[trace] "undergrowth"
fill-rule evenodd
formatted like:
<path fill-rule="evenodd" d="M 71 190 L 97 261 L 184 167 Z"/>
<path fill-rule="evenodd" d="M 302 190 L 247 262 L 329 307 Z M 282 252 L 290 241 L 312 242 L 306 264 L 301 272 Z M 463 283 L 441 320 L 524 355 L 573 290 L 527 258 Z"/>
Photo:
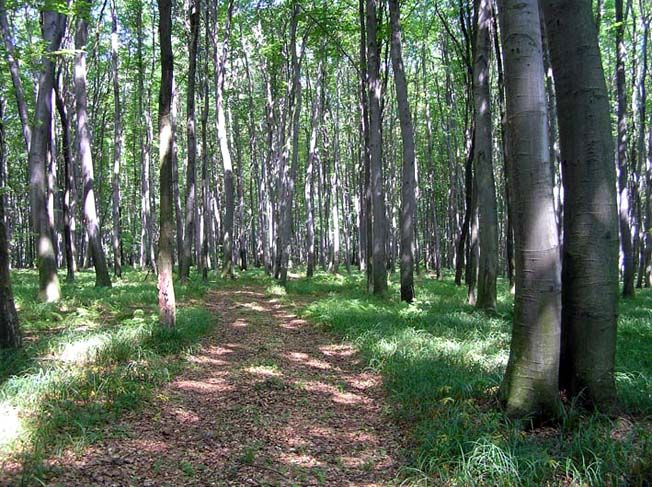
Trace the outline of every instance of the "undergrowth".
<path fill-rule="evenodd" d="M 12 274 L 14 292 L 24 338 L 24 347 L 18 351 L 0 351 L 0 463 L 3 471 L 11 464 L 20 464 L 20 483 L 27 485 L 37 484 L 45 473 L 44 459 L 67 448 L 79 449 L 101 438 L 104 426 L 124 413 L 138 408 L 149 398 L 156 387 L 170 380 L 182 368 L 183 356 L 192 350 L 213 325 L 212 315 L 198 304 L 208 286 L 199 279 L 175 287 L 179 305 L 177 327 L 172 330 L 162 329 L 158 323 L 155 276 L 128 270 L 121 279 L 115 279 L 112 289 L 94 288 L 94 272 L 78 272 L 76 282 L 62 285 L 63 300 L 55 304 L 37 303 L 37 277 L 34 271 L 17 271 Z"/>
<path fill-rule="evenodd" d="M 652 474 L 652 353 L 652 290 L 641 290 L 636 299 L 621 302 L 616 375 L 619 397 L 625 413 L 618 418 L 587 412 L 569 403 L 560 423 L 532 429 L 511 421 L 503 414 L 497 400 L 497 393 L 508 357 L 512 307 L 512 298 L 504 282 L 499 282 L 498 313 L 491 317 L 466 304 L 464 288 L 456 287 L 449 276 L 440 281 L 430 278 L 418 278 L 417 299 L 410 305 L 399 302 L 398 283 L 392 280 L 388 299 L 379 299 L 365 294 L 364 275 L 346 276 L 321 273 L 310 279 L 301 278 L 290 282 L 287 288 L 289 300 L 310 296 L 313 300 L 302 314 L 358 346 L 370 367 L 383 374 L 395 418 L 408 433 L 408 465 L 402 472 L 404 485 L 514 486 L 571 485 L 649 485 Z"/>

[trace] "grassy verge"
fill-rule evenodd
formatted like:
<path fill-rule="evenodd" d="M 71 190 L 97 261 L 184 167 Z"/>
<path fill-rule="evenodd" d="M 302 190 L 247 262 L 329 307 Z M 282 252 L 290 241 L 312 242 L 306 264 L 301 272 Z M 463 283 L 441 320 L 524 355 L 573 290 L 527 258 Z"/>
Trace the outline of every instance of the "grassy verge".
<path fill-rule="evenodd" d="M 465 304 L 465 289 L 455 287 L 452 280 L 420 279 L 417 284 L 417 301 L 411 305 L 399 302 L 397 282 L 391 284 L 391 299 L 381 300 L 365 295 L 362 275 L 334 276 L 319 274 L 315 278 L 294 280 L 288 287 L 288 300 L 309 294 L 314 300 L 302 313 L 357 345 L 371 366 L 383 374 L 396 420 L 403 424 L 409 435 L 411 455 L 409 467 L 404 470 L 406 485 L 503 485 L 507 486 L 578 485 L 646 485 L 652 477 L 652 355 L 652 290 L 642 290 L 636 299 L 622 303 L 618 337 L 617 380 L 620 399 L 627 414 L 617 418 L 587 413 L 569 404 L 560 424 L 528 431 L 503 416 L 496 399 L 496 393 L 508 358 L 512 299 L 504 283 L 500 283 L 498 315 L 491 318 Z"/>
<path fill-rule="evenodd" d="M 24 347 L 16 352 L 0 352 L 0 470 L 10 472 L 20 465 L 22 469 L 21 481 L 26 484 L 36 483 L 42 473 L 44 457 L 70 447 L 80 448 L 99 439 L 103 426 L 124 412 L 136 409 L 148 398 L 156 387 L 170 380 L 182 367 L 182 357 L 192 349 L 213 325 L 213 317 L 196 302 L 208 287 L 200 281 L 191 281 L 187 286 L 177 286 L 178 312 L 178 327 L 170 331 L 161 329 L 157 323 L 156 283 L 152 275 L 131 271 L 115 282 L 112 289 L 95 289 L 93 272 L 79 273 L 75 283 L 63 285 L 63 299 L 57 304 L 43 304 L 35 301 L 37 277 L 33 271 L 18 271 L 13 274 L 14 291 L 24 337 Z"/>

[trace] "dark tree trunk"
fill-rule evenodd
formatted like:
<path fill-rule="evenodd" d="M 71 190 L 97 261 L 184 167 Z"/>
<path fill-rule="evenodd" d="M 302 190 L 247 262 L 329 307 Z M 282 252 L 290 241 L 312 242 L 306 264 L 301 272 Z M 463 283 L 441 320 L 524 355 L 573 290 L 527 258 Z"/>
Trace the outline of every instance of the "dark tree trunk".
<path fill-rule="evenodd" d="M 407 83 L 403 65 L 401 41 L 400 14 L 399 0 L 389 0 L 391 31 L 391 54 L 403 146 L 402 182 L 401 187 L 401 215 L 400 224 L 401 258 L 400 263 L 401 285 L 401 301 L 412 302 L 414 298 L 414 246 L 416 207 L 415 154 L 414 137 L 414 132 L 408 97 Z"/>
<path fill-rule="evenodd" d="M 119 45 L 118 25 L 116 0 L 111 0 L 112 33 L 111 40 L 112 73 L 114 101 L 114 159 L 112 181 L 112 213 L 113 227 L 112 238 L 114 265 L 114 273 L 117 277 L 121 277 L 122 273 L 121 216 L 121 201 L 120 174 L 122 159 L 122 148 L 123 144 L 122 135 L 122 116 L 121 99 L 119 79 L 119 59 L 118 55 Z"/>
<path fill-rule="evenodd" d="M 159 317 L 161 325 L 168 328 L 174 327 L 176 322 L 176 307 L 173 280 L 173 234 L 174 236 L 172 175 L 173 139 L 171 113 L 173 90 L 173 57 L 171 41 L 171 0 L 159 0 L 159 29 L 161 56 L 161 81 L 159 97 L 159 128 L 160 148 L 159 152 L 160 168 L 160 234 L 158 256 L 158 291 Z"/>
<path fill-rule="evenodd" d="M 39 276 L 39 298 L 47 302 L 53 302 L 60 299 L 60 288 L 57 272 L 57 265 L 47 209 L 47 186 L 46 165 L 48 154 L 48 147 L 51 138 L 52 92 L 54 87 L 55 65 L 51 53 L 58 50 L 65 30 L 66 16 L 46 9 L 42 14 L 42 30 L 46 48 L 42 61 L 42 69 L 39 79 L 39 86 L 34 124 L 32 129 L 29 156 L 30 186 L 30 194 L 32 213 L 32 223 L 34 232 L 38 237 L 37 247 Z"/>
<path fill-rule="evenodd" d="M 5 217 L 5 201 L 4 194 L 0 194 L 0 349 L 21 347 L 21 335 L 19 325 L 18 317 L 12 293 L 11 280 L 9 265 L 10 260 L 9 253 L 6 222 Z M 4 167 L 6 150 L 4 128 L 4 113 L 5 103 L 4 99 L 0 97 L 0 167 Z M 6 190 L 4 186 L 1 186 L 0 191 Z M 4 8 L 1 4 L 0 8 Z"/>
<path fill-rule="evenodd" d="M 568 391 L 570 397 L 581 396 L 582 401 L 601 409 L 609 409 L 616 400 L 614 376 L 618 294 L 618 222 L 615 168 L 613 162 L 613 143 L 610 124 L 609 99 L 601 61 L 596 27 L 594 23 L 590 4 L 581 2 L 571 5 L 562 0 L 545 0 L 543 4 L 555 83 L 564 186 L 564 222 L 562 320 L 562 349 L 560 373 L 560 386 Z"/>

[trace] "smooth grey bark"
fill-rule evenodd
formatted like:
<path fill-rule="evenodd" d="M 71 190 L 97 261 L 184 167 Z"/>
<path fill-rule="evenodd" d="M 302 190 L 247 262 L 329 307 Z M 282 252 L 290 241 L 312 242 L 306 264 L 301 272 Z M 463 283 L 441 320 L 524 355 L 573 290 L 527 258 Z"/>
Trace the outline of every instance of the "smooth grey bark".
<path fill-rule="evenodd" d="M 279 263 L 278 276 L 282 285 L 287 284 L 287 277 L 291 243 L 292 213 L 292 207 L 298 160 L 299 122 L 302 100 L 302 86 L 300 76 L 301 65 L 305 44 L 305 37 L 300 46 L 297 42 L 297 33 L 299 9 L 299 4 L 294 1 L 290 29 L 290 57 L 291 79 L 289 92 L 286 101 L 287 105 L 286 112 L 289 123 L 287 138 L 282 149 L 282 153 L 279 159 L 280 201 L 279 207 L 278 252 Z M 288 157 L 290 149 L 293 157 L 288 165 Z"/>
<path fill-rule="evenodd" d="M 490 32 L 492 21 L 491 0 L 475 0 L 477 21 L 473 71 L 473 85 L 475 112 L 475 150 L 474 154 L 475 184 L 477 203 L 479 257 L 478 266 L 476 307 L 491 312 L 496 311 L 498 259 L 498 228 L 497 205 L 493 165 L 491 103 L 489 74 L 490 40 Z"/>
<path fill-rule="evenodd" d="M 88 125 L 86 81 L 86 54 L 85 50 L 88 36 L 88 29 L 86 20 L 82 17 L 77 20 L 75 36 L 75 46 L 76 52 L 75 56 L 74 77 L 78 154 L 82 173 L 83 193 L 83 211 L 89 243 L 89 248 L 95 268 L 96 280 L 95 285 L 99 287 L 112 287 L 104 252 L 102 245 L 94 191 L 94 175 L 91 148 L 91 137 Z"/>
<path fill-rule="evenodd" d="M 228 42 L 234 5 L 233 0 L 228 4 L 227 18 L 224 30 L 222 42 L 219 46 L 214 36 L 213 41 L 216 76 L 216 88 L 215 92 L 216 98 L 216 128 L 224 172 L 224 193 L 225 199 L 224 232 L 223 237 L 224 257 L 222 269 L 222 278 L 234 278 L 233 261 L 234 219 L 235 206 L 234 183 L 232 161 L 226 125 L 226 120 L 224 106 L 224 85 L 226 73 L 226 66 L 228 51 Z M 217 16 L 217 3 L 215 10 Z"/>
<path fill-rule="evenodd" d="M 387 235 L 386 226 L 385 203 L 383 181 L 382 139 L 381 128 L 382 122 L 381 103 L 383 86 L 380 77 L 380 53 L 378 43 L 378 26 L 377 13 L 379 5 L 379 0 L 366 0 L 366 29 L 367 51 L 367 83 L 369 110 L 369 144 L 372 222 L 371 238 L 372 242 L 372 270 L 373 294 L 382 295 L 387 291 L 387 261 L 385 244 Z"/>
<path fill-rule="evenodd" d="M 17 313 L 13 297 L 9 264 L 10 260 L 6 221 L 5 216 L 5 199 L 3 195 L 0 195 L 0 349 L 20 347 L 22 340 Z M 0 168 L 5 166 L 6 149 L 4 125 L 4 115 L 5 103 L 4 99 L 0 96 Z M 4 181 L 2 181 L 3 186 L 0 187 L 0 191 L 5 190 Z"/>
<path fill-rule="evenodd" d="M 64 182 L 63 215 L 64 239 L 67 273 L 66 282 L 73 282 L 75 278 L 76 266 L 75 256 L 76 254 L 75 242 L 76 238 L 76 193 L 72 149 L 72 143 L 70 135 L 70 124 L 66 102 L 63 92 L 63 86 L 61 73 L 59 73 L 58 80 L 55 85 L 56 105 L 60 119 L 63 157 L 64 161 Z"/>
<path fill-rule="evenodd" d="M 401 300 L 411 303 L 414 298 L 414 248 L 416 205 L 415 151 L 414 131 L 408 98 L 408 90 L 403 61 L 401 41 L 400 8 L 398 0 L 389 0 L 389 6 L 391 30 L 391 37 L 390 46 L 401 133 L 403 157 L 401 191 L 400 236 L 400 266 Z"/>
<path fill-rule="evenodd" d="M 564 187 L 564 223 L 562 315 L 562 349 L 560 372 L 560 385 L 572 397 L 580 396 L 582 401 L 598 408 L 607 410 L 614 405 L 616 398 L 614 375 L 618 305 L 618 216 L 615 169 L 612 158 L 614 149 L 610 123 L 609 99 L 600 54 L 597 31 L 589 2 L 577 2 L 570 5 L 563 0 L 544 0 L 543 5 L 555 84 Z"/>
<path fill-rule="evenodd" d="M 31 139 L 31 129 L 29 123 L 28 110 L 20 76 L 20 68 L 18 62 L 14 56 L 15 50 L 8 22 L 5 4 L 5 0 L 0 0 L 0 28 L 4 43 L 7 63 L 8 64 L 14 90 L 19 117 L 21 121 L 22 131 L 27 153 L 30 151 Z"/>
<path fill-rule="evenodd" d="M 183 252 L 180 256 L 180 278 L 183 282 L 188 281 L 192 257 L 192 242 L 195 235 L 196 199 L 196 170 L 197 146 L 195 120 L 195 97 L 197 54 L 199 37 L 200 9 L 199 0 L 191 0 L 189 10 L 190 37 L 186 108 L 187 126 L 187 157 L 186 180 L 185 211 L 185 238 L 183 244 Z"/>
<path fill-rule="evenodd" d="M 42 14 L 42 32 L 46 47 L 41 62 L 41 72 L 39 77 L 38 92 L 34 122 L 31 132 L 31 138 L 29 154 L 30 189 L 30 200 L 32 211 L 32 222 L 34 233 L 39 237 L 36 245 L 39 274 L 39 299 L 49 302 L 54 302 L 60 300 L 60 288 L 57 272 L 57 264 L 47 208 L 47 185 L 46 166 L 51 135 L 52 98 L 51 94 L 54 87 L 55 63 L 52 53 L 59 50 L 62 38 L 65 30 L 66 16 L 46 9 Z"/>
<path fill-rule="evenodd" d="M 549 161 L 547 111 L 545 93 L 539 10 L 536 0 L 501 0 L 498 6 L 505 66 L 506 117 L 510 158 L 509 170 L 514 196 L 516 281 L 515 304 L 510 355 L 501 391 L 508 415 L 554 417 L 558 412 L 558 385 L 561 321 L 561 267 Z"/>
<path fill-rule="evenodd" d="M 619 207 L 619 218 L 620 244 L 623 257 L 623 288 L 622 293 L 624 297 L 633 297 L 635 293 L 634 288 L 634 278 L 635 271 L 631 229 L 630 224 L 630 214 L 629 171 L 627 157 L 627 95 L 626 90 L 625 67 L 626 46 L 624 40 L 625 27 L 623 9 L 623 0 L 615 0 L 616 65 L 616 112 L 617 118 L 616 165 L 618 173 Z"/>
<path fill-rule="evenodd" d="M 158 288 L 159 320 L 161 325 L 167 328 L 173 328 L 176 323 L 176 305 L 173 281 L 173 236 L 174 232 L 173 217 L 173 191 L 172 187 L 173 175 L 173 127 L 171 117 L 173 90 L 173 55 L 171 41 L 172 24 L 171 19 L 171 0 L 159 0 L 158 4 L 159 12 L 159 30 L 161 61 L 161 80 L 159 96 L 159 138 L 160 142 L 159 151 L 160 173 L 160 229 L 158 259 Z"/>
<path fill-rule="evenodd" d="M 647 176 L 648 172 L 646 166 L 648 154 L 646 156 L 646 137 L 647 113 L 646 107 L 647 93 L 646 86 L 648 71 L 648 45 L 652 16 L 644 16 L 641 20 L 643 31 L 641 35 L 640 62 L 641 64 L 636 88 L 638 112 L 637 155 L 637 170 L 642 181 L 641 186 L 645 188 L 646 194 L 645 199 L 642 203 L 639 197 L 638 206 L 640 217 L 639 225 L 642 227 L 637 282 L 636 287 L 641 288 L 645 282 L 648 288 L 649 284 L 646 278 L 646 269 L 649 265 L 648 249 L 650 245 L 650 223 L 647 212 L 649 196 L 647 192 L 649 188 Z M 644 4 L 640 3 L 641 12 Z"/>
<path fill-rule="evenodd" d="M 307 277 L 312 277 L 314 273 L 315 261 L 315 223 L 314 200 L 314 179 L 315 168 L 318 158 L 318 151 L 317 147 L 319 142 L 318 138 L 320 133 L 320 124 L 323 106 L 323 91 L 322 87 L 325 73 L 321 60 L 317 68 L 318 72 L 312 109 L 311 120 L 311 129 L 309 142 L 308 157 L 306 165 L 306 174 L 304 188 L 304 198 L 306 206 L 306 244 L 307 254 L 306 259 L 307 271 Z"/>
<path fill-rule="evenodd" d="M 111 45 L 112 75 L 114 103 L 114 158 L 112 180 L 112 239 L 114 266 L 114 275 L 121 278 L 122 272 L 122 253 L 121 230 L 121 200 L 120 173 L 122 162 L 122 152 L 123 140 L 121 96 L 120 90 L 119 71 L 119 45 L 118 24 L 116 0 L 111 0 L 111 16 L 112 22 Z"/>

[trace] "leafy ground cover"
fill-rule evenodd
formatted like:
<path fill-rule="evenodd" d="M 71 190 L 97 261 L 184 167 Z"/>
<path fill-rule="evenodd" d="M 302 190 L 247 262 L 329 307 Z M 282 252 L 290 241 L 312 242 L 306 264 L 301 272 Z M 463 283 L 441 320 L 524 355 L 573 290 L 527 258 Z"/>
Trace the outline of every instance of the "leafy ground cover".
<path fill-rule="evenodd" d="M 623 414 L 611 417 L 583 411 L 574 404 L 566 404 L 564 415 L 558 424 L 534 428 L 508 420 L 500 411 L 497 394 L 509 351 L 512 298 L 504 282 L 500 283 L 497 315 L 490 317 L 465 303 L 465 289 L 456 287 L 449 277 L 440 281 L 422 277 L 417 284 L 417 300 L 411 306 L 400 302 L 397 282 L 391 283 L 391 299 L 381 300 L 364 294 L 363 277 L 320 274 L 311 280 L 301 279 L 290 282 L 288 299 L 298 296 L 311 296 L 313 300 L 302 314 L 356 345 L 363 353 L 370 367 L 382 373 L 389 393 L 395 420 L 404 426 L 410 438 L 412 455 L 404 472 L 407 484 L 426 485 L 650 485 L 652 469 L 652 289 L 641 290 L 635 299 L 621 302 L 618 337 L 617 383 Z"/>
<path fill-rule="evenodd" d="M 63 300 L 55 305 L 36 302 L 37 277 L 34 271 L 15 271 L 13 275 L 13 286 L 24 337 L 24 347 L 16 352 L 1 352 L 0 361 L 0 472 L 8 473 L 20 468 L 22 482 L 29 484 L 39 476 L 44 457 L 71 447 L 81 449 L 101 438 L 101 427 L 124 413 L 138 408 L 158 386 L 170 380 L 182 367 L 183 359 L 215 323 L 209 312 L 202 307 L 200 300 L 208 286 L 199 281 L 193 281 L 186 286 L 177 286 L 178 299 L 181 303 L 178 316 L 178 327 L 172 331 L 162 330 L 157 324 L 156 283 L 152 275 L 134 271 L 128 272 L 109 289 L 95 289 L 93 272 L 78 273 L 76 282 L 63 284 Z"/>

